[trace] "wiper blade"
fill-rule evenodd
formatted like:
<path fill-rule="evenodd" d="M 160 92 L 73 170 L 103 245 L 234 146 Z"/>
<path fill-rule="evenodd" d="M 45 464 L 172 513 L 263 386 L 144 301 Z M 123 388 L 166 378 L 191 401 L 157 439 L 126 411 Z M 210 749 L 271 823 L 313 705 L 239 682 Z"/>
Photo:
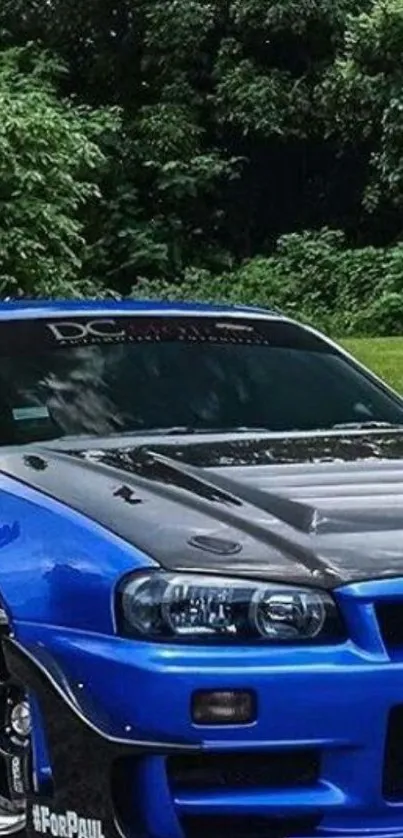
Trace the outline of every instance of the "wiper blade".
<path fill-rule="evenodd" d="M 126 431 L 117 435 L 121 436 L 144 435 L 176 436 L 185 435 L 203 435 L 226 434 L 249 433 L 271 433 L 270 429 L 266 427 L 255 427 L 247 426 L 207 428 L 203 428 L 191 426 L 175 426 L 164 428 L 155 428 L 132 431 Z"/>
<path fill-rule="evenodd" d="M 338 423 L 333 425 L 331 429 L 338 430 L 350 430 L 358 429 L 356 430 L 377 429 L 398 429 L 403 428 L 403 423 L 396 423 L 372 420 L 367 420 L 367 421 L 343 423 Z"/>
<path fill-rule="evenodd" d="M 231 428 L 202 428 L 190 426 L 173 426 L 165 428 L 153 428 L 135 429 L 110 433 L 97 434 L 96 432 L 90 433 L 66 434 L 56 435 L 53 437 L 49 437 L 44 440 L 36 440 L 31 444 L 40 445 L 49 445 L 53 443 L 86 440 L 100 439 L 105 440 L 112 440 L 121 438 L 125 438 L 177 436 L 196 435 L 206 435 L 254 433 L 271 433 L 271 430 L 265 427 L 253 427 L 243 426 Z"/>

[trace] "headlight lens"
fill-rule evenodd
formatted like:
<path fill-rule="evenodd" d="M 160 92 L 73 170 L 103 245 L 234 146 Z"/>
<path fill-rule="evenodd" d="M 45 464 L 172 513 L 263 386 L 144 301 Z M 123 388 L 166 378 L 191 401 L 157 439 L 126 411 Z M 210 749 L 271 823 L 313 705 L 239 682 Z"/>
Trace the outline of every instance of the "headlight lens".
<path fill-rule="evenodd" d="M 119 631 L 124 634 L 152 640 L 181 640 L 185 642 L 221 641 L 268 642 L 337 642 L 344 638 L 343 628 L 336 605 L 332 597 L 324 591 L 288 586 L 193 574 L 172 574 L 155 571 L 148 574 L 134 576 L 123 582 L 118 591 L 117 611 Z"/>

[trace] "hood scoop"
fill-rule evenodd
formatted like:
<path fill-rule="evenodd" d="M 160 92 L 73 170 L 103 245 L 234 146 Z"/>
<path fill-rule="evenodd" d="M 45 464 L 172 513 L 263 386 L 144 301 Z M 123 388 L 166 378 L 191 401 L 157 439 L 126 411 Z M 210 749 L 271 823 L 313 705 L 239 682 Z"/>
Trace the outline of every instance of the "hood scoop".
<path fill-rule="evenodd" d="M 108 466 L 121 469 L 146 479 L 189 492 L 211 502 L 218 502 L 235 507 L 241 507 L 245 504 L 251 505 L 270 516 L 280 520 L 285 524 L 304 533 L 309 533 L 316 524 L 318 515 L 317 510 L 309 505 L 256 488 L 243 481 L 233 479 L 226 474 L 204 471 L 199 468 L 176 461 L 157 451 L 142 448 L 138 450 L 110 451 L 91 453 L 91 459 Z M 80 452 L 79 456 L 86 456 L 85 452 Z"/>

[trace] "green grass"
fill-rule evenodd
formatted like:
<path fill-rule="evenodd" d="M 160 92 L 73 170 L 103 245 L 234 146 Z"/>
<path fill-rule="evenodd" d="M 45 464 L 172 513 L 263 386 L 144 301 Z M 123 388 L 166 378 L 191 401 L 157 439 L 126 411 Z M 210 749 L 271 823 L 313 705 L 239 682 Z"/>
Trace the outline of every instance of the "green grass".
<path fill-rule="evenodd" d="M 403 338 L 377 338 L 375 339 L 345 339 L 339 342 L 342 346 L 367 367 L 372 370 L 396 390 L 403 393 Z"/>

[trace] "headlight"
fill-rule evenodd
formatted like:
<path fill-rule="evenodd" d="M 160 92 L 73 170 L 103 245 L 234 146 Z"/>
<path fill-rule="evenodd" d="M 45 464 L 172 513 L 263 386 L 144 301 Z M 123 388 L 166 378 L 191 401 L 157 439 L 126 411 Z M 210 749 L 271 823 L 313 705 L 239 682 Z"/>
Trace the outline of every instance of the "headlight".
<path fill-rule="evenodd" d="M 267 584 L 220 577 L 191 574 L 171 574 L 158 572 L 133 576 L 123 582 L 118 591 L 117 613 L 119 630 L 123 634 L 151 640 L 193 642 L 241 641 L 248 642 L 334 642 L 344 639 L 343 627 L 334 601 L 330 595 L 323 591 L 276 584 Z"/>

